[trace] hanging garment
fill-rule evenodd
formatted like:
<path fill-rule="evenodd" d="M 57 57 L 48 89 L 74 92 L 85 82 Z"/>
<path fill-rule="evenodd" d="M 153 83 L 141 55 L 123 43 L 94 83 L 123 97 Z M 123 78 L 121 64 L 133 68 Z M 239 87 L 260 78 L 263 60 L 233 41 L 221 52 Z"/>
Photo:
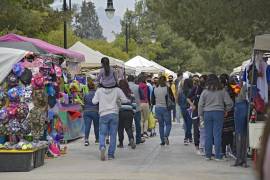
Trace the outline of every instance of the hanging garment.
<path fill-rule="evenodd" d="M 256 62 L 256 66 L 259 72 L 259 75 L 257 79 L 257 88 L 259 89 L 259 93 L 261 97 L 264 101 L 266 103 L 268 103 L 268 85 L 266 75 L 267 63 L 264 61 L 262 60 L 257 63 Z"/>

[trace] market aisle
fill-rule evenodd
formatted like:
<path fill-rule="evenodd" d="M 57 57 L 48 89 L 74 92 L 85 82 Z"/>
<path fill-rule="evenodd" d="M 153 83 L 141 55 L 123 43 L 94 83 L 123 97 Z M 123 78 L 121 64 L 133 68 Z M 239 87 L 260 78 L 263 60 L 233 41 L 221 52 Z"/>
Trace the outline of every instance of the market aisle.
<path fill-rule="evenodd" d="M 130 148 L 118 149 L 117 151 L 115 160 L 102 162 L 98 159 L 99 155 L 98 146 L 92 143 L 89 147 L 84 147 L 82 139 L 68 145 L 68 154 L 60 158 L 51 160 L 47 160 L 45 165 L 28 173 L 0 173 L 0 178 L 7 180 L 71 180 L 90 180 L 94 179 L 101 180 L 157 180 L 161 179 L 164 180 L 227 180 L 235 179 L 240 180 L 254 180 L 252 169 L 234 168 L 230 167 L 231 162 L 217 162 L 213 161 L 207 162 L 202 157 L 195 155 L 193 146 L 183 146 L 183 131 L 179 124 L 174 124 L 171 139 L 171 145 L 167 147 L 160 147 L 158 136 L 149 140 L 143 145 L 138 146 L 136 150 L 128 149 Z"/>

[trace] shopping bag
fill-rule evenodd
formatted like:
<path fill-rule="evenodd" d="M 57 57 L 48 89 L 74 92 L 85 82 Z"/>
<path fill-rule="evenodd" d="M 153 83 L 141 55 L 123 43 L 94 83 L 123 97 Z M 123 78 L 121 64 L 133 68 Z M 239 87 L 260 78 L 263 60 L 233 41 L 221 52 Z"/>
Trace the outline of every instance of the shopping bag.
<path fill-rule="evenodd" d="M 148 129 L 154 129 L 156 125 L 156 120 L 153 113 L 154 112 L 150 112 L 148 120 Z"/>

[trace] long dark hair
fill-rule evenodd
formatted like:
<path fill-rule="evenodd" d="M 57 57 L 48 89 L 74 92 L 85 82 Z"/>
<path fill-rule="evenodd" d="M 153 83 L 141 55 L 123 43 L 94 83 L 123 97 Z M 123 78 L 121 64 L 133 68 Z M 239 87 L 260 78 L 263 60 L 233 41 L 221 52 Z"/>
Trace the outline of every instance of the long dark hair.
<path fill-rule="evenodd" d="M 193 82 L 191 78 L 187 78 L 189 79 L 185 79 L 183 85 L 183 89 L 182 87 L 184 95 L 187 96 L 188 96 L 190 91 L 193 87 Z"/>
<path fill-rule="evenodd" d="M 206 82 L 206 89 L 211 90 L 209 91 L 213 91 L 222 90 L 223 88 L 220 82 L 218 77 L 214 74 L 210 74 L 210 76 L 209 74 Z"/>
<path fill-rule="evenodd" d="M 127 80 L 123 80 L 125 79 L 119 81 L 119 87 L 123 92 L 126 96 L 126 97 L 130 98 L 132 93 L 128 84 Z"/>
<path fill-rule="evenodd" d="M 160 76 L 158 81 L 158 85 L 161 87 L 165 87 L 166 85 L 166 77 L 164 76 Z"/>
<path fill-rule="evenodd" d="M 220 80 L 221 86 L 222 84 L 224 88 L 225 87 L 229 86 L 229 75 L 227 74 L 221 74 L 219 78 Z"/>
<path fill-rule="evenodd" d="M 105 76 L 109 76 L 110 72 L 110 67 L 109 58 L 105 57 L 104 56 L 101 60 L 102 67 L 104 68 L 105 72 Z"/>
<path fill-rule="evenodd" d="M 265 126 L 264 131 L 261 142 L 261 148 L 259 154 L 259 160 L 257 162 L 256 168 L 258 173 L 259 179 L 260 180 L 266 180 L 264 176 L 264 167 L 265 161 L 269 161 L 270 160 L 265 158 L 267 150 L 268 143 L 270 136 L 270 121 L 269 116 L 270 118 L 270 111 L 269 113 L 270 108 L 268 106 L 267 118 L 265 118 L 266 125 Z"/>

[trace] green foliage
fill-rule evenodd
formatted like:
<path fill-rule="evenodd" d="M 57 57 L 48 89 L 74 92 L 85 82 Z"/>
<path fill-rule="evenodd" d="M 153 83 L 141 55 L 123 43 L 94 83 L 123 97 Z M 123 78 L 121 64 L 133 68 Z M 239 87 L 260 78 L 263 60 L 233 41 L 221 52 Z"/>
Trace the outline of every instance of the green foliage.
<path fill-rule="evenodd" d="M 98 17 L 96 13 L 95 6 L 93 2 L 88 2 L 84 1 L 82 2 L 81 11 L 75 15 L 75 25 L 74 23 L 75 33 L 76 35 L 81 38 L 92 39 L 104 39 L 104 37 L 102 33 L 102 27 L 100 26 Z"/>
<path fill-rule="evenodd" d="M 59 22 L 61 22 L 61 18 L 54 18 L 60 15 L 57 11 L 53 11 L 49 6 L 52 1 L 48 0 L 43 1 L 41 0 L 32 0 L 31 2 L 26 0 L 0 0 L 0 31 L 5 32 L 14 32 L 26 35 L 30 37 L 35 37 L 41 32 L 47 33 L 52 30 L 59 26 Z"/>

